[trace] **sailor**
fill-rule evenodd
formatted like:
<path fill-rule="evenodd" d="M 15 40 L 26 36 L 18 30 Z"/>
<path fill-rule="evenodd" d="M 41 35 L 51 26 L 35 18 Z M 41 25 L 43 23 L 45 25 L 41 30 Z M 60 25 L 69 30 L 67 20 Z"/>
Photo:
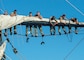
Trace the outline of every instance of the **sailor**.
<path fill-rule="evenodd" d="M 39 11 L 38 10 L 35 16 L 35 17 L 39 17 L 37 18 L 42 19 L 42 16 L 41 16 Z"/>
<path fill-rule="evenodd" d="M 17 10 L 15 10 L 9 15 L 12 16 L 16 16 L 17 14 Z"/>
<path fill-rule="evenodd" d="M 33 37 L 32 30 L 32 26 L 34 25 L 30 25 L 30 32 Z M 28 34 L 28 24 L 26 27 L 26 37 Z M 28 17 L 32 17 L 32 12 L 29 12 L 29 13 Z"/>
<path fill-rule="evenodd" d="M 62 21 L 65 20 L 66 20 L 66 15 L 64 14 L 61 16 L 60 16 L 59 20 L 60 18 L 60 24 L 62 24 L 62 28 L 65 34 L 66 34 L 66 32 L 64 26 L 64 25 L 67 23 Z M 59 24 L 58 31 L 61 36 L 60 28 L 60 26 Z"/>
<path fill-rule="evenodd" d="M 71 18 L 70 20 L 78 25 L 79 23 L 77 19 L 78 18 Z M 75 33 L 78 34 L 77 27 L 76 25 L 75 28 Z"/>
<path fill-rule="evenodd" d="M 14 10 L 10 15 L 11 17 L 16 16 L 17 16 L 17 10 Z M 16 30 L 16 26 L 14 26 L 14 34 L 17 34 Z M 12 28 L 10 28 L 10 34 L 12 34 Z M 17 18 L 16 17 L 16 19 L 17 19 Z"/>
<path fill-rule="evenodd" d="M 40 30 L 40 32 L 43 38 L 44 34 L 42 30 L 42 25 L 40 23 L 38 26 Z M 35 16 L 36 17 L 42 20 L 42 16 L 41 16 L 39 11 L 38 11 Z M 35 35 L 37 38 L 38 34 L 37 29 L 37 25 L 34 25 L 35 31 Z"/>
<path fill-rule="evenodd" d="M 51 35 L 55 35 L 56 34 L 55 27 L 55 26 L 58 22 L 56 20 L 55 16 L 51 16 L 49 21 L 50 23 L 50 31 Z"/>
<path fill-rule="evenodd" d="M 33 25 L 30 25 L 30 33 L 33 37 L 32 30 Z M 29 12 L 29 17 L 32 17 L 32 12 Z"/>
<path fill-rule="evenodd" d="M 75 23 L 78 24 L 79 24 L 77 18 L 71 18 L 70 20 Z"/>
<path fill-rule="evenodd" d="M 5 29 L 4 37 L 5 36 L 7 36 L 7 29 Z M 8 15 L 8 11 L 6 10 L 3 15 Z"/>
<path fill-rule="evenodd" d="M 32 17 L 32 12 L 29 12 L 29 17 Z"/>

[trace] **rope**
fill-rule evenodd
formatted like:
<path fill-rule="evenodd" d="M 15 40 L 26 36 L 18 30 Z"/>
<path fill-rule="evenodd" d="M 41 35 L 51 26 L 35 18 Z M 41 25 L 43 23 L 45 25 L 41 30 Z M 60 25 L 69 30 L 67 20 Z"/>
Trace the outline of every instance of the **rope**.
<path fill-rule="evenodd" d="M 44 36 L 61 36 L 59 34 L 53 35 L 47 34 Z M 20 37 L 25 37 L 25 35 L 19 34 L 17 34 L 19 38 Z M 77 33 L 81 35 L 82 34 L 84 34 L 84 33 Z M 74 33 L 74 31 L 70 32 L 73 33 Z M 65 34 L 60 34 L 63 35 L 67 35 Z M 43 36 L 39 36 L 37 37 L 41 37 Z M 69 34 L 71 33 L 66 33 Z M 31 37 L 33 36 L 28 36 Z"/>
<path fill-rule="evenodd" d="M 22 27 L 20 23 L 20 32 L 22 35 Z M 23 37 L 22 40 L 24 40 Z M 24 44 L 24 42 L 21 43 Z"/>
<path fill-rule="evenodd" d="M 17 54 L 16 54 L 19 59 L 22 60 L 28 60 L 26 58 L 19 53 Z"/>
<path fill-rule="evenodd" d="M 84 16 L 84 13 L 74 5 L 70 2 L 68 0 L 64 0 L 69 4 L 77 11 L 82 15 Z"/>
<path fill-rule="evenodd" d="M 67 55 L 67 57 L 66 55 L 64 59 L 65 60 L 69 57 L 68 56 L 70 56 L 71 54 L 79 45 L 84 39 L 83 37 L 75 46 Z"/>
<path fill-rule="evenodd" d="M 72 32 L 72 29 L 70 33 L 67 34 L 67 39 L 68 37 L 69 42 L 73 42 L 72 41 L 73 36 L 71 32 Z M 71 35 L 70 36 L 70 34 L 71 34 Z"/>
<path fill-rule="evenodd" d="M 59 34 L 53 35 L 47 34 L 43 36 L 45 36 L 58 36 L 56 35 L 60 36 Z M 24 36 L 26 35 L 16 34 L 19 36 Z M 63 35 L 67 35 L 63 33 L 64 34 L 60 34 Z M 42 37 L 42 36 L 38 36 L 38 37 Z M 69 34 L 71 33 L 66 33 Z M 31 37 L 33 36 L 28 36 Z M 74 31 L 73 30 L 73 32 L 74 32 Z"/>
<path fill-rule="evenodd" d="M 66 35 L 70 43 L 71 41 L 72 43 L 72 37 L 71 36 L 67 34 L 68 35 Z"/>
<path fill-rule="evenodd" d="M 3 14 L 4 12 L 1 8 L 0 10 Z"/>
<path fill-rule="evenodd" d="M 12 60 L 9 56 L 5 54 L 6 57 L 10 60 Z"/>
<path fill-rule="evenodd" d="M 70 38 L 70 42 L 72 42 L 73 36 L 72 32 L 70 36 L 69 34 Z"/>
<path fill-rule="evenodd" d="M 22 35 L 22 25 L 20 23 L 20 32 Z M 25 18 L 27 17 L 23 17 L 23 21 L 24 19 Z M 25 42 L 22 42 L 23 45 Z M 23 37 L 22 40 L 24 40 Z"/>
<path fill-rule="evenodd" d="M 3 13 L 5 12 L 3 10 L 5 10 L 5 8 L 2 0 L 1 1 L 1 5 L 3 9 L 2 11 L 3 11 Z"/>

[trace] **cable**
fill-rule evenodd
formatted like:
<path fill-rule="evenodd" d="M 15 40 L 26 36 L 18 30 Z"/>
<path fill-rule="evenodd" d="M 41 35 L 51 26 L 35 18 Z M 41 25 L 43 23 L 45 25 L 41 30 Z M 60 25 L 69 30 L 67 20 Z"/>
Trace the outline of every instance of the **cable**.
<path fill-rule="evenodd" d="M 72 43 L 72 38 L 73 38 L 72 34 L 70 35 L 68 34 L 66 35 L 70 43 L 71 41 Z"/>
<path fill-rule="evenodd" d="M 19 53 L 17 54 L 16 54 L 19 59 L 22 60 L 28 60 L 23 56 L 21 56 L 23 55 Z"/>
<path fill-rule="evenodd" d="M 77 11 L 82 15 L 84 16 L 84 13 L 74 5 L 70 2 L 68 0 L 64 0 L 69 4 Z"/>
<path fill-rule="evenodd" d="M 4 10 L 0 9 L 1 12 L 4 13 Z"/>
<path fill-rule="evenodd" d="M 12 60 L 9 56 L 5 54 L 6 57 L 10 60 Z"/>
<path fill-rule="evenodd" d="M 5 7 L 3 1 L 1 1 L 1 4 L 4 11 L 5 9 Z"/>
<path fill-rule="evenodd" d="M 46 34 L 44 36 L 61 36 L 58 34 L 54 35 Z M 18 34 L 16 35 L 20 36 L 24 36 L 26 35 Z M 60 34 L 63 35 L 67 35 L 64 33 Z M 38 36 L 38 37 L 42 37 L 43 36 Z M 71 33 L 66 33 L 69 34 Z M 33 36 L 28 36 L 31 37 Z M 74 32 L 74 31 L 73 30 L 73 32 Z M 35 36 L 34 35 L 34 37 L 35 37 Z"/>
<path fill-rule="evenodd" d="M 22 35 L 22 27 L 20 23 L 20 32 Z M 22 40 L 24 40 L 23 37 Z M 21 43 L 24 44 L 24 42 Z M 23 18 L 23 20 L 24 20 L 24 19 Z"/>
<path fill-rule="evenodd" d="M 68 57 L 78 46 L 84 39 L 84 36 L 75 46 L 65 57 L 64 60 L 66 60 Z"/>

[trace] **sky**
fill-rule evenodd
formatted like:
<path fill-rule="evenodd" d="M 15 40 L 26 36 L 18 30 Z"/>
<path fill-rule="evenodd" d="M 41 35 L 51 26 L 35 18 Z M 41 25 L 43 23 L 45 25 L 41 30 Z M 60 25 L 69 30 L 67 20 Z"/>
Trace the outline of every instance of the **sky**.
<path fill-rule="evenodd" d="M 23 34 L 21 35 L 9 35 L 8 34 L 8 38 L 9 38 L 11 42 L 18 51 L 18 54 L 14 54 L 12 50 L 12 48 L 9 43 L 7 43 L 6 52 L 5 50 L 6 55 L 10 57 L 11 59 L 12 60 L 65 60 L 63 59 L 68 60 L 84 60 L 84 46 L 83 48 L 84 44 L 84 41 L 82 41 L 78 46 L 77 44 L 82 38 L 83 40 L 84 35 L 79 33 L 84 33 L 83 30 L 83 28 L 78 28 L 78 30 L 79 34 L 72 33 L 68 35 L 63 35 L 49 36 L 45 36 L 43 37 L 43 41 L 46 43 L 43 45 L 40 44 L 42 40 L 42 37 L 28 37 L 30 38 L 28 43 L 26 43 L 26 37 L 22 35 L 25 35 L 25 26 L 17 26 L 17 30 L 18 34 Z M 59 18 L 62 14 L 66 14 L 66 16 L 69 20 L 71 17 L 75 17 L 77 18 L 79 22 L 84 22 L 84 16 L 81 14 L 75 9 L 71 6 L 64 0 L 0 0 L 0 9 L 4 10 L 3 11 L 7 10 L 9 14 L 14 10 L 16 9 L 19 16 L 20 15 L 25 15 L 27 16 L 29 12 L 32 12 L 34 16 L 38 10 L 39 11 L 40 11 L 42 16 L 45 18 L 50 18 L 50 16 L 56 16 L 54 17 Z M 80 11 L 84 12 L 83 3 L 84 5 L 84 0 L 68 0 L 79 9 L 80 9 Z M 44 35 L 45 34 L 50 34 L 50 28 L 48 27 L 43 26 Z M 3 40 L 7 39 L 4 36 L 3 35 Z M 56 33 L 58 33 L 57 28 L 56 26 Z M 75 49 L 74 47 L 77 45 L 77 46 Z M 1 10 L 0 13 L 2 13 Z M 9 60 L 8 57 L 7 60 Z M 72 50 L 73 48 L 73 52 Z M 67 27 L 66 28 L 67 30 Z M 74 31 L 74 28 L 73 29 Z M 4 30 L 3 31 L 4 33 Z"/>

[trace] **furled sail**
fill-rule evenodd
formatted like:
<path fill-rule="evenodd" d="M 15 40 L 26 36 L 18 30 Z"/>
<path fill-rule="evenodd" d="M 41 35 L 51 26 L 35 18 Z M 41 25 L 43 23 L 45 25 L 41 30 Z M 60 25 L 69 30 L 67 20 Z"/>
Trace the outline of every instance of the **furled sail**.
<path fill-rule="evenodd" d="M 44 24 L 45 25 L 49 25 L 49 19 L 47 18 L 40 19 L 36 17 L 31 17 L 20 15 L 15 16 L 11 17 L 10 15 L 0 15 L 0 30 L 6 29 L 19 24 L 23 23 L 24 24 L 29 24 L 27 23 L 32 24 L 33 22 L 33 24 L 37 23 L 38 24 L 39 23 L 43 25 Z M 67 23 L 65 24 L 72 24 L 76 25 L 77 24 L 69 20 L 64 20 L 62 21 Z M 84 23 L 79 23 L 80 27 L 83 26 L 84 26 Z M 60 22 L 57 18 L 57 22 L 60 23 Z M 54 21 L 53 20 L 53 22 L 54 22 Z"/>
<path fill-rule="evenodd" d="M 4 41 L 3 44 L 0 45 L 0 60 L 1 60 L 4 54 L 4 53 L 6 46 L 7 41 Z"/>

